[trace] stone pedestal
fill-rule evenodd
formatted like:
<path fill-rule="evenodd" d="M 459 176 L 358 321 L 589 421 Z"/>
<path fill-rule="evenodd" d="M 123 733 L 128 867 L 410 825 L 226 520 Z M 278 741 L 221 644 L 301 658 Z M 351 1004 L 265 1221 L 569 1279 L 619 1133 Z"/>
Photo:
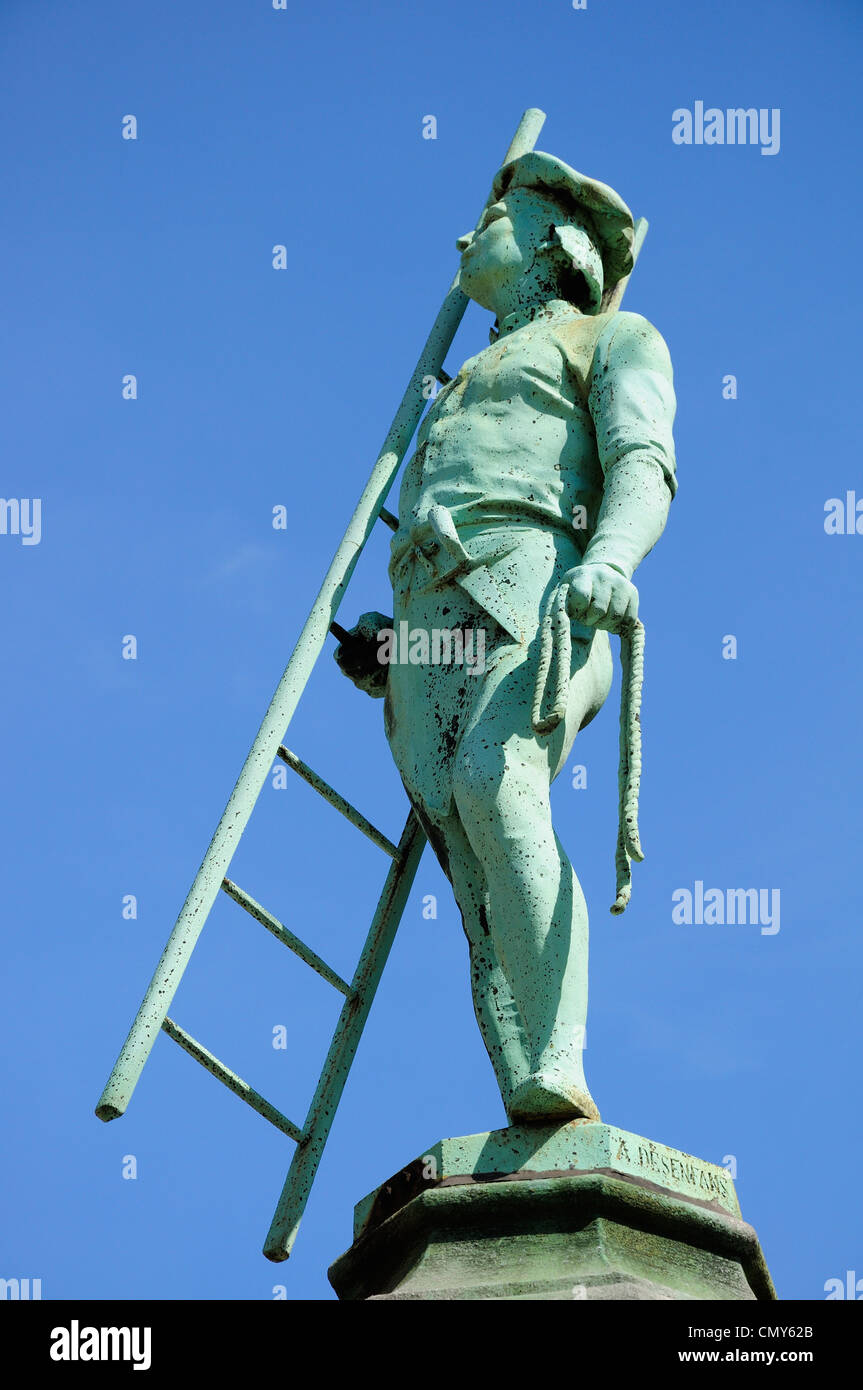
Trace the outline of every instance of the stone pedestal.
<path fill-rule="evenodd" d="M 330 1267 L 329 1280 L 341 1299 L 430 1300 L 464 1299 L 741 1300 L 775 1299 L 775 1292 L 754 1230 L 742 1220 L 734 1186 L 725 1169 L 602 1123 L 581 1120 L 560 1126 L 523 1126 L 438 1142 L 356 1206 L 353 1246 Z"/>

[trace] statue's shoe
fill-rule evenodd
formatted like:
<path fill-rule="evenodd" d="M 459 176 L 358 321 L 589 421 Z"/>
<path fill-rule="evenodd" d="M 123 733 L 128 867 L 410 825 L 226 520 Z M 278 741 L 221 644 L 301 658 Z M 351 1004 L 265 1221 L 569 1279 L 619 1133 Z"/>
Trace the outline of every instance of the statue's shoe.
<path fill-rule="evenodd" d="M 563 1122 L 578 1118 L 600 1121 L 600 1113 L 588 1091 L 569 1082 L 562 1074 L 555 1072 L 533 1073 L 515 1089 L 507 1108 L 510 1120 L 514 1123 Z"/>

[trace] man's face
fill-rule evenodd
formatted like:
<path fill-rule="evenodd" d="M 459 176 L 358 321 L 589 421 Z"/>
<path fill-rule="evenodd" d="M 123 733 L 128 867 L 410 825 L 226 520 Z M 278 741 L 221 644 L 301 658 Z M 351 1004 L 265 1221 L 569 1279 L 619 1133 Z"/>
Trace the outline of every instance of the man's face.
<path fill-rule="evenodd" d="M 486 209 L 477 231 L 460 238 L 455 245 L 462 251 L 460 281 L 463 291 L 486 309 L 496 312 L 496 299 L 501 287 L 516 282 L 534 262 L 541 244 L 548 241 L 555 223 L 561 221 L 561 211 L 552 200 L 532 189 L 517 188 Z M 553 282 L 549 288 L 554 293 Z"/>

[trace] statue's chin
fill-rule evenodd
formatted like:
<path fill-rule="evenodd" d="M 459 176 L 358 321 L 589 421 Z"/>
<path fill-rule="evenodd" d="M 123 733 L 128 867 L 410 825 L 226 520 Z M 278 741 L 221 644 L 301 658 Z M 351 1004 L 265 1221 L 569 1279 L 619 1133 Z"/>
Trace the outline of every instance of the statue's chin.
<path fill-rule="evenodd" d="M 477 276 L 468 265 L 461 268 L 459 283 L 462 290 L 469 298 L 490 312 L 494 312 L 491 296 L 488 284 L 484 282 L 484 277 Z"/>
<path fill-rule="evenodd" d="M 486 296 L 482 296 L 469 286 L 462 280 L 460 280 L 460 287 L 465 294 L 474 302 L 487 311 L 493 312 Z"/>

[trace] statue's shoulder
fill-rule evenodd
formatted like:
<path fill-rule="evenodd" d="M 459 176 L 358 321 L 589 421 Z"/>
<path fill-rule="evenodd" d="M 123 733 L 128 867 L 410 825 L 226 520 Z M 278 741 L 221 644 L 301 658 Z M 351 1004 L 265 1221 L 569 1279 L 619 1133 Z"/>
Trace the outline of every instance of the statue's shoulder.
<path fill-rule="evenodd" d="M 664 370 L 671 367 L 668 350 L 660 334 L 644 316 L 629 311 L 613 310 L 595 315 L 580 315 L 555 328 L 555 335 L 569 367 L 584 395 L 588 394 L 597 372 L 605 374 L 620 367 L 643 367 Z"/>
<path fill-rule="evenodd" d="M 581 314 L 556 327 L 556 334 L 575 350 L 595 352 L 598 346 L 614 342 L 621 345 L 657 342 L 665 346 L 659 331 L 642 315 L 631 311 L 613 310 L 592 315 Z"/>
<path fill-rule="evenodd" d="M 632 311 L 619 310 L 595 316 L 596 332 L 594 340 L 594 369 L 608 370 L 616 366 L 661 371 L 664 375 L 671 372 L 671 360 L 667 344 L 658 329 L 643 315 Z"/>

